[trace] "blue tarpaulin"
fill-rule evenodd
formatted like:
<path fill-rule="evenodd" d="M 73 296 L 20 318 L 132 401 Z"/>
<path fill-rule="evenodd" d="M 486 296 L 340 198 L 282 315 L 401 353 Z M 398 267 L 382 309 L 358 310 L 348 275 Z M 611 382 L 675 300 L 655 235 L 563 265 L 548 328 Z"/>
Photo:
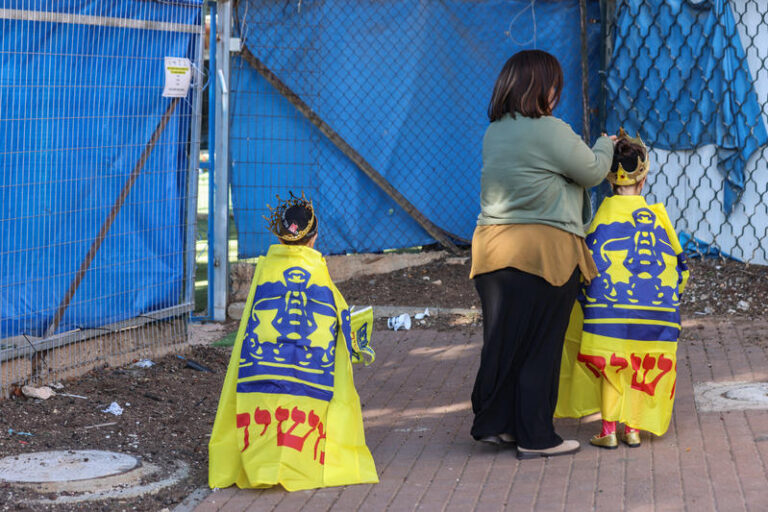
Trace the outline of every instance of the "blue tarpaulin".
<path fill-rule="evenodd" d="M 194 33 L 106 26 L 99 20 L 132 19 L 200 25 L 200 2 L 196 8 L 136 0 L 120 2 L 83 1 L 59 2 L 0 0 L 7 18 L 0 19 L 0 338 L 18 335 L 43 336 L 134 167 L 172 99 L 162 97 L 164 81 L 164 56 L 195 58 L 193 51 L 197 37 Z M 59 325 L 57 332 L 100 326 L 180 303 L 183 289 L 184 217 L 191 103 L 181 100 L 109 231 Z M 41 11 L 71 14 L 66 23 L 30 20 Z"/>
<path fill-rule="evenodd" d="M 651 147 L 672 150 L 689 150 L 711 143 L 717 146 L 718 167 L 724 178 L 723 202 L 726 213 L 730 213 L 744 188 L 746 162 L 757 149 L 768 142 L 768 137 L 748 66 L 728 0 L 626 0 L 618 4 L 614 50 L 608 71 L 607 130 L 615 133 L 621 125 L 633 136 L 637 131 Z"/>
<path fill-rule="evenodd" d="M 579 2 L 514 0 L 425 2 L 404 0 L 383 3 L 367 0 L 342 5 L 337 2 L 304 2 L 299 10 L 292 2 L 239 2 L 236 26 L 245 45 L 274 72 L 432 222 L 447 231 L 469 240 L 478 215 L 482 136 L 488 124 L 486 110 L 495 79 L 507 58 L 521 49 L 539 48 L 554 54 L 564 67 L 565 85 L 561 102 L 554 112 L 580 133 L 582 126 Z M 264 254 L 274 239 L 264 231 L 267 202 L 274 205 L 274 192 L 307 191 L 313 198 L 321 220 L 319 247 L 325 253 L 367 252 L 432 243 L 433 239 L 240 57 L 232 59 L 230 156 L 233 202 L 241 258 Z M 598 87 L 599 23 L 588 24 L 592 96 Z M 589 1 L 589 19 L 599 19 L 598 1 Z"/>

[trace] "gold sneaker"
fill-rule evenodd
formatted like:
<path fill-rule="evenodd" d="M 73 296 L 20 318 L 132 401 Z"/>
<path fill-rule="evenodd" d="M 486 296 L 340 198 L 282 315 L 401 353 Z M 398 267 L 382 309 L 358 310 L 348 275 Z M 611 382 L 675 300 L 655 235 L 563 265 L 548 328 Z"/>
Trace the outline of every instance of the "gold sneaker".
<path fill-rule="evenodd" d="M 639 430 L 634 430 L 629 432 L 624 432 L 621 437 L 622 442 L 623 442 L 627 445 L 632 448 L 639 447 L 641 444 L 641 440 Z"/>
<path fill-rule="evenodd" d="M 610 449 L 616 449 L 618 446 L 617 436 L 616 436 L 615 432 L 613 433 L 602 436 L 598 434 L 594 436 L 590 439 L 590 444 L 601 448 Z"/>

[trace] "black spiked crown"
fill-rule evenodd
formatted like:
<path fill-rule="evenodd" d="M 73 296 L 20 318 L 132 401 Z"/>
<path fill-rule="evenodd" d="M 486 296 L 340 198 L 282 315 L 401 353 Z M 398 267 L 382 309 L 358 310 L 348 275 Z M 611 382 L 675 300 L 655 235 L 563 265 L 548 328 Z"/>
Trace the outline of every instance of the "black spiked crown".
<path fill-rule="evenodd" d="M 317 231 L 318 223 L 312 202 L 305 197 L 304 192 L 299 197 L 289 191 L 289 198 L 281 200 L 280 195 L 276 195 L 278 203 L 276 207 L 266 204 L 270 211 L 270 217 L 262 216 L 268 223 L 269 231 L 285 242 L 292 243 L 299 242 L 314 235 Z"/>

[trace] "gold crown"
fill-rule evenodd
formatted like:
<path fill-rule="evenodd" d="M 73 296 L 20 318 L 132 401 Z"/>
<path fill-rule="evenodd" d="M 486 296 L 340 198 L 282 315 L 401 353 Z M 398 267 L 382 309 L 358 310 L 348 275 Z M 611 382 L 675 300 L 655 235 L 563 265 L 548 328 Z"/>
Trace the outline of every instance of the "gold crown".
<path fill-rule="evenodd" d="M 609 172 L 607 178 L 610 183 L 614 185 L 624 186 L 629 185 L 634 185 L 643 179 L 649 173 L 649 164 L 648 151 L 646 146 L 638 134 L 634 137 L 630 137 L 621 127 L 620 129 L 618 139 L 624 139 L 631 143 L 643 147 L 644 159 L 638 156 L 638 161 L 634 171 L 630 172 L 624 169 L 620 161 L 616 172 Z"/>
<path fill-rule="evenodd" d="M 306 199 L 303 190 L 300 198 L 289 191 L 290 197 L 284 200 L 277 196 L 278 205 L 274 208 L 268 204 L 267 205 L 270 211 L 270 217 L 262 216 L 267 222 L 270 233 L 271 232 L 279 238 L 289 242 L 295 242 L 303 239 L 316 225 L 316 219 L 312 201 Z M 285 214 L 288 209 L 295 206 L 299 206 L 309 210 L 311 214 L 310 220 L 303 229 L 299 229 L 295 224 L 291 224 L 285 217 Z"/>

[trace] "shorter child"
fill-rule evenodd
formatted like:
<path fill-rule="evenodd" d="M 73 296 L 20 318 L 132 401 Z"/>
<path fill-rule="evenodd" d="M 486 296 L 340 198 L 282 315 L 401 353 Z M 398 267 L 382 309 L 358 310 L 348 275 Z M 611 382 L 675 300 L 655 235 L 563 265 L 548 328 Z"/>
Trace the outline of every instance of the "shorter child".
<path fill-rule="evenodd" d="M 351 358 L 371 360 L 374 352 L 367 345 L 367 337 L 351 333 L 351 316 L 345 300 L 332 282 L 322 255 L 313 248 L 317 237 L 318 221 L 311 201 L 292 195 L 279 203 L 268 220 L 271 231 L 281 243 L 271 246 L 257 266 L 223 386 L 209 446 L 209 486 L 217 487 L 261 488 L 279 484 L 289 491 L 362 483 L 376 483 L 378 479 L 373 459 L 365 442 L 360 401 L 354 386 Z"/>
<path fill-rule="evenodd" d="M 616 422 L 626 425 L 620 439 L 632 448 L 640 445 L 640 429 L 660 435 L 667 431 L 672 411 L 676 379 L 676 349 L 680 328 L 679 301 L 689 275 L 681 246 L 663 204 L 648 205 L 641 194 L 649 168 L 647 150 L 640 137 L 630 138 L 622 129 L 615 146 L 613 163 L 608 178 L 615 194 L 603 201 L 587 234 L 586 240 L 600 275 L 583 288 L 573 313 L 564 350 L 559 401 L 555 416 L 580 417 L 600 411 L 602 416 L 602 430 L 590 440 L 592 445 L 610 449 L 618 447 Z"/>

